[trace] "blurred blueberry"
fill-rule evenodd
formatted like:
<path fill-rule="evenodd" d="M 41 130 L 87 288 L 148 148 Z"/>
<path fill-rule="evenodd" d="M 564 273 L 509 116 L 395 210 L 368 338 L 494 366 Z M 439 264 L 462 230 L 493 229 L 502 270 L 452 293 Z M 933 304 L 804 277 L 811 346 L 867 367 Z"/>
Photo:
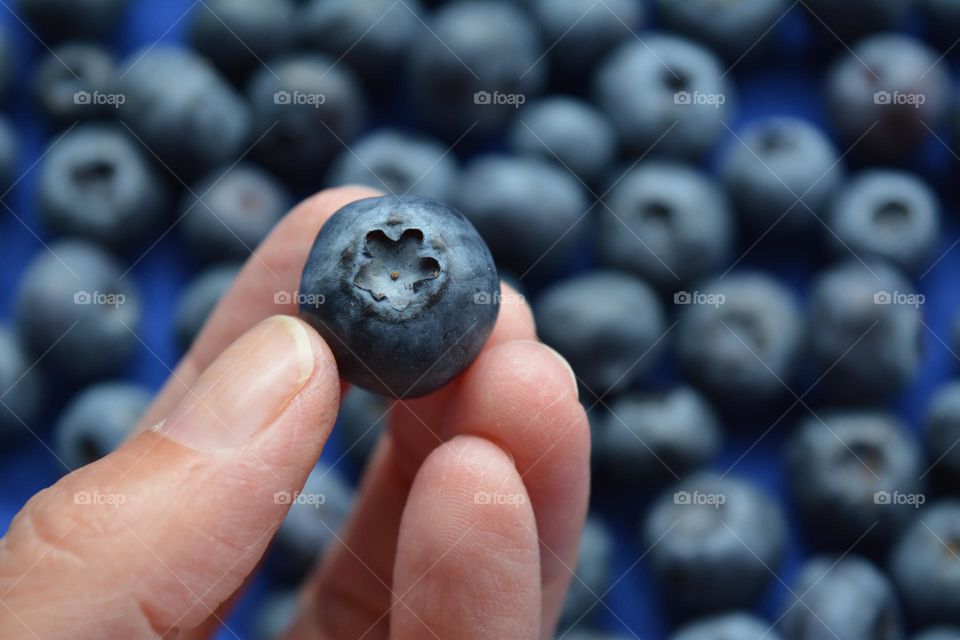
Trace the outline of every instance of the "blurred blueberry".
<path fill-rule="evenodd" d="M 720 420 L 714 410 L 703 396 L 693 388 L 680 386 L 658 394 L 642 393 L 629 393 L 619 397 L 609 404 L 609 412 L 603 416 L 594 433 L 593 452 L 596 470 L 630 486 L 647 488 L 677 479 L 707 464 L 719 451 L 722 441 Z"/>
<path fill-rule="evenodd" d="M 289 48 L 294 42 L 295 18 L 295 3 L 291 0 L 206 0 L 194 9 L 189 27 L 189 41 L 192 47 L 211 61 L 227 76 L 234 79 L 243 79 L 254 69 L 264 65 L 265 61 Z"/>
<path fill-rule="evenodd" d="M 540 338 L 567 359 L 587 392 L 586 400 L 627 389 L 643 374 L 651 369 L 658 360 L 660 343 L 666 331 L 666 323 L 662 306 L 653 291 L 642 281 L 626 274 L 608 271 L 593 271 L 556 283 L 542 292 L 536 304 L 537 327 Z"/>
<path fill-rule="evenodd" d="M 797 580 L 790 587 L 791 592 L 780 626 L 785 640 L 824 640 L 829 637 L 844 640 L 904 640 L 905 636 L 900 610 L 893 587 L 888 578 L 869 561 L 854 555 L 848 555 L 838 559 L 817 557 L 804 564 Z"/>
<path fill-rule="evenodd" d="M 20 153 L 19 143 L 11 122 L 6 117 L 0 116 L 0 195 L 6 195 L 6 191 L 12 188 L 16 179 L 15 175 Z"/>
<path fill-rule="evenodd" d="M 4 100 L 8 97 L 15 78 L 16 70 L 15 59 L 13 53 L 13 44 L 11 41 L 8 29 L 5 25 L 0 25 L 0 100 Z"/>
<path fill-rule="evenodd" d="M 607 590 L 612 577 L 614 550 L 614 538 L 612 533 L 604 522 L 594 517 L 588 517 L 580 538 L 578 555 L 573 577 L 563 605 L 559 625 L 563 629 L 601 609 L 600 601 Z"/>
<path fill-rule="evenodd" d="M 460 169 L 456 158 L 445 145 L 426 135 L 387 128 L 383 128 L 367 134 L 336 157 L 327 178 L 327 185 L 334 186 L 360 184 L 398 195 L 412 194 L 447 201 L 452 198 L 457 185 Z"/>
<path fill-rule="evenodd" d="M 916 271 L 926 266 L 927 260 L 940 238 L 941 207 L 936 194 L 924 181 L 910 173 L 891 170 L 875 169 L 862 172 L 844 186 L 835 199 L 829 224 L 832 232 L 825 234 L 835 253 L 844 258 L 850 251 L 866 260 L 874 258 L 885 259 L 908 271 Z"/>
<path fill-rule="evenodd" d="M 904 21 L 911 7 L 912 0 L 844 0 L 840 2 L 833 0 L 805 0 L 804 5 L 813 15 L 813 23 L 818 26 L 823 26 L 832 33 L 828 37 L 831 43 L 853 36 L 858 36 L 873 32 L 897 27 Z"/>
<path fill-rule="evenodd" d="M 344 454 L 353 464 L 355 469 L 359 471 L 363 469 L 373 452 L 380 436 L 386 428 L 389 421 L 388 411 L 390 407 L 390 401 L 385 397 L 357 387 L 352 387 L 341 403 L 336 428 L 337 437 Z"/>
<path fill-rule="evenodd" d="M 955 0 L 918 0 L 919 7 L 926 20 L 928 30 L 932 32 L 933 36 L 947 48 L 953 46 L 960 31 L 960 4 Z M 960 632 L 955 637 L 960 639 Z"/>
<path fill-rule="evenodd" d="M 608 170 L 616 159 L 617 147 L 616 133 L 604 114 L 588 103 L 575 97 L 555 95 L 529 102 L 519 113 L 512 126 L 507 143 L 511 151 L 519 155 L 537 157 L 558 164 L 577 175 L 583 182 L 594 183 Z"/>
<path fill-rule="evenodd" d="M 666 605 L 684 613 L 704 613 L 752 606 L 758 599 L 778 568 L 785 549 L 787 526 L 777 503 L 749 483 L 702 472 L 680 483 L 656 500 L 642 526 L 642 544 L 647 553 L 646 560 L 663 593 Z"/>
<path fill-rule="evenodd" d="M 116 91 L 125 98 L 118 113 L 139 139 L 180 177 L 208 170 L 218 165 L 236 160 L 245 150 L 250 141 L 251 117 L 250 108 L 244 100 L 210 63 L 189 49 L 172 45 L 161 45 L 130 55 L 116 85 Z"/>
<path fill-rule="evenodd" d="M 948 113 L 951 99 L 951 81 L 946 64 L 938 52 L 911 36 L 885 32 L 863 39 L 834 63 L 828 74 L 826 96 L 833 124 L 847 144 L 857 143 L 856 150 L 874 162 L 879 159 L 898 159 L 912 152 L 932 131 L 937 129 Z"/>
<path fill-rule="evenodd" d="M 532 273 L 540 276 L 552 272 L 565 265 L 570 254 L 586 231 L 585 217 L 589 207 L 584 190 L 574 177 L 565 170 L 543 160 L 496 155 L 477 157 L 465 170 L 460 180 L 455 202 L 477 229 L 489 246 L 498 264 L 519 274 L 521 279 Z"/>
<path fill-rule="evenodd" d="M 286 179 L 310 177 L 313 181 L 334 156 L 351 143 L 363 124 L 366 108 L 364 97 L 357 79 L 348 66 L 320 54 L 292 54 L 278 59 L 269 59 L 267 68 L 261 68 L 254 74 L 248 87 L 248 95 L 253 107 L 257 152 L 264 163 Z"/>
<path fill-rule="evenodd" d="M 751 122 L 729 146 L 721 161 L 719 171 L 728 193 L 749 230 L 756 235 L 779 230 L 779 235 L 788 237 L 797 232 L 819 226 L 814 217 L 826 215 L 827 205 L 843 181 L 844 169 L 840 156 L 832 141 L 817 127 L 801 119 L 789 117 L 770 117 Z"/>
<path fill-rule="evenodd" d="M 129 4 L 129 0 L 18 0 L 18 13 L 42 38 L 57 40 L 67 38 L 86 38 L 95 39 L 107 35 L 118 24 Z"/>
<path fill-rule="evenodd" d="M 769 276 L 758 271 L 730 275 L 707 283 L 694 292 L 678 292 L 674 297 L 675 304 L 683 306 L 679 320 L 676 353 L 682 367 L 695 382 L 719 400 L 734 405 L 762 405 L 786 394 L 799 363 L 805 330 L 800 308 L 791 291 Z"/>
<path fill-rule="evenodd" d="M 315 564 L 320 554 L 335 540 L 348 516 L 354 499 L 353 491 L 339 473 L 331 467 L 320 462 L 308 477 L 302 491 L 296 494 L 279 493 L 274 496 L 275 501 L 290 503 L 290 509 L 278 530 L 274 542 L 276 550 L 278 577 L 285 581 L 299 582 Z"/>
<path fill-rule="evenodd" d="M 5 326 L 0 325 L 0 438 L 4 439 L 18 433 L 26 424 L 27 429 L 36 430 L 38 426 L 35 421 L 41 415 L 43 396 L 43 381 L 34 359 L 29 355 L 16 334 Z"/>
<path fill-rule="evenodd" d="M 181 204 L 181 232 L 194 256 L 205 261 L 245 259 L 251 254 L 285 214 L 291 205 L 291 198 L 282 184 L 266 171 L 252 164 L 242 163 L 226 169 L 217 169 L 194 185 L 191 192 L 186 193 Z"/>
<path fill-rule="evenodd" d="M 608 56 L 598 67 L 594 88 L 597 102 L 613 121 L 624 145 L 634 152 L 654 154 L 693 160 L 699 158 L 711 150 L 725 129 L 723 123 L 732 117 L 735 102 L 734 87 L 723 74 L 723 68 L 714 54 L 700 46 L 682 38 L 670 35 L 654 34 L 644 37 L 643 43 L 631 38 Z"/>
<path fill-rule="evenodd" d="M 88 123 L 76 127 L 52 143 L 42 161 L 38 186 L 39 198 L 37 213 L 46 230 L 58 235 L 80 236 L 119 251 L 128 251 L 150 239 L 168 213 L 166 186 L 140 144 L 122 127 L 109 123 Z"/>
<path fill-rule="evenodd" d="M 954 627 L 938 626 L 925 629 L 921 632 L 913 636 L 911 636 L 912 640 L 957 640 L 960 636 L 960 627 Z"/>
<path fill-rule="evenodd" d="M 233 283 L 242 265 L 230 263 L 213 266 L 202 272 L 191 281 L 183 291 L 174 312 L 174 332 L 178 346 L 185 352 L 189 348 L 218 303 Z"/>
<path fill-rule="evenodd" d="M 838 399 L 885 401 L 912 381 L 918 370 L 923 350 L 920 305 L 924 299 L 916 294 L 911 283 L 895 268 L 880 262 L 863 263 L 849 260 L 824 271 L 814 280 L 810 297 L 809 342 L 809 357 L 816 368 L 825 376 L 818 386 L 828 395 Z"/>
<path fill-rule="evenodd" d="M 956 500 L 942 500 L 928 506 L 920 512 L 893 549 L 890 564 L 890 571 L 912 620 L 922 624 L 943 623 L 960 624 L 960 503 Z"/>
<path fill-rule="evenodd" d="M 112 92 L 116 62 L 109 51 L 94 44 L 75 42 L 59 46 L 47 54 L 40 63 L 35 73 L 34 82 L 35 91 L 41 111 L 55 126 L 66 126 L 79 121 L 97 119 L 115 114 L 121 98 Z"/>
<path fill-rule="evenodd" d="M 281 637 L 295 620 L 299 610 L 298 596 L 296 591 L 280 591 L 271 593 L 256 609 L 253 625 L 252 640 L 275 640 Z"/>
<path fill-rule="evenodd" d="M 842 551 L 857 543 L 861 552 L 868 546 L 870 550 L 884 549 L 915 513 L 916 503 L 923 500 L 922 457 L 918 447 L 899 420 L 881 411 L 848 410 L 826 412 L 805 419 L 791 439 L 786 453 L 791 491 L 807 529 L 816 535 L 819 541 Z"/>
<path fill-rule="evenodd" d="M 66 239 L 53 243 L 34 257 L 27 267 L 19 283 L 14 306 L 14 315 L 17 331 L 34 357 L 43 354 L 43 367 L 64 381 L 80 382 L 117 373 L 130 359 L 140 342 L 136 334 L 141 316 L 140 299 L 131 276 L 123 277 L 123 268 L 110 256 L 92 244 L 74 239 Z"/>
<path fill-rule="evenodd" d="M 640 29 L 645 17 L 644 3 L 638 0 L 605 0 L 601 3 L 590 0 L 529 0 L 528 4 L 541 30 L 544 43 L 550 47 L 549 54 L 556 64 L 556 71 L 562 71 L 565 77 L 580 78 L 593 69 L 602 57 Z"/>
<path fill-rule="evenodd" d="M 96 384 L 85 389 L 72 398 L 61 414 L 56 424 L 54 434 L 55 452 L 60 460 L 73 470 L 94 462 L 115 450 L 130 434 L 152 401 L 152 395 L 148 389 L 135 384 L 122 381 L 113 381 Z"/>
<path fill-rule="evenodd" d="M 405 0 L 398 2 L 391 0 L 304 0 L 297 16 L 297 32 L 303 46 L 316 49 L 337 59 L 342 59 L 365 79 L 374 84 L 392 80 L 414 44 L 421 38 L 432 38 L 421 22 L 423 11 L 419 0 Z"/>
<path fill-rule="evenodd" d="M 785 0 L 726 0 L 719 2 L 715 0 L 657 0 L 658 19 L 663 28 L 681 33 L 711 47 L 732 60 L 739 61 L 740 57 L 772 40 L 774 28 L 792 6 Z"/>
<path fill-rule="evenodd" d="M 924 422 L 924 431 L 927 454 L 933 470 L 944 479 L 944 486 L 954 494 L 960 478 L 960 408 L 960 381 L 953 380 L 945 384 L 936 391 L 929 403 Z"/>
<path fill-rule="evenodd" d="M 726 195 L 713 180 L 698 170 L 684 165 L 653 161 L 641 164 L 627 173 L 606 197 L 606 206 L 601 208 L 598 232 L 598 251 L 604 262 L 614 267 L 630 271 L 644 278 L 659 289 L 674 292 L 710 274 L 725 264 L 732 253 L 734 240 L 734 220 Z"/>
<path fill-rule="evenodd" d="M 438 9 L 429 23 L 432 34 L 415 42 L 409 60 L 410 88 L 406 91 L 412 96 L 422 125 L 455 141 L 468 132 L 478 138 L 496 131 L 516 113 L 517 108 L 540 92 L 545 82 L 548 60 L 542 53 L 539 35 L 530 18 L 518 8 L 498 0 L 456 0 Z"/>
<path fill-rule="evenodd" d="M 687 624 L 670 636 L 670 640 L 781 640 L 780 635 L 765 621 L 745 612 L 732 612 L 701 619 Z"/>

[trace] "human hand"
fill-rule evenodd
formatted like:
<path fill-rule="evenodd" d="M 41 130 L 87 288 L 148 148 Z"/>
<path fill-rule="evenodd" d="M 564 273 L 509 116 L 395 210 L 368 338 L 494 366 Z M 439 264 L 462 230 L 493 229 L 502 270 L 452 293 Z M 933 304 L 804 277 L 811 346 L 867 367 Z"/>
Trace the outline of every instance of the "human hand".
<path fill-rule="evenodd" d="M 333 427 L 343 389 L 331 351 L 309 326 L 296 318 L 296 303 L 275 304 L 275 292 L 296 290 L 304 261 L 319 227 L 338 207 L 371 193 L 355 187 L 318 193 L 291 212 L 256 252 L 143 418 L 137 434 L 112 454 L 69 475 L 30 499 L 0 542 L 0 638 L 73 639 L 208 638 L 221 623 L 231 600 L 260 560 L 290 505 L 275 502 L 275 493 L 299 491 L 318 458 Z M 550 639 L 569 583 L 587 503 L 589 475 L 589 431 L 571 370 L 556 353 L 536 341 L 532 313 L 524 303 L 503 304 L 494 332 L 475 363 L 449 386 L 427 397 L 393 404 L 389 426 L 366 470 L 351 519 L 303 587 L 300 614 L 285 638 Z M 506 501 L 476 499 L 477 495 L 509 497 Z"/>

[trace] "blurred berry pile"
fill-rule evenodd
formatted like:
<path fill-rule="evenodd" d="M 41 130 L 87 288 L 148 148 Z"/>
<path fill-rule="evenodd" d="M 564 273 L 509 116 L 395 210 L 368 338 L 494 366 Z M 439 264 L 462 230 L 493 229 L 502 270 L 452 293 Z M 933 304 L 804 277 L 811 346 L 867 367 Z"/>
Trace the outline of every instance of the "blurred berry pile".
<path fill-rule="evenodd" d="M 0 21 L 0 205 L 0 403 L 2 514 L 7 521 L 30 495 L 68 471 L 110 452 L 133 425 L 254 248 L 297 200 L 327 186 L 361 182 L 385 192 L 436 197 L 461 208 L 487 241 L 507 283 L 534 305 L 540 337 L 573 363 L 593 432 L 593 504 L 560 633 L 567 639 L 778 640 L 959 640 L 960 630 L 960 381 L 953 381 L 960 352 L 960 250 L 955 213 L 960 165 L 959 0 L 236 0 L 17 0 Z M 354 484 L 382 426 L 387 400 L 356 389 L 345 400 L 333 443 L 303 491 L 324 501 L 293 506 L 270 555 L 222 637 L 267 637 L 290 614 L 291 592 L 349 510 Z"/>

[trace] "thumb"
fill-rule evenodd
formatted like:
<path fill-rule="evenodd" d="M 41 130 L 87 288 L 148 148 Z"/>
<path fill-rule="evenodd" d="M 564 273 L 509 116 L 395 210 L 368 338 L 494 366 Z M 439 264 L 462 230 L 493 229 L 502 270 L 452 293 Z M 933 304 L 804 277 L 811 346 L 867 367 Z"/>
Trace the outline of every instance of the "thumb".
<path fill-rule="evenodd" d="M 299 319 L 279 316 L 264 321 L 223 351 L 164 422 L 134 438 L 111 455 L 69 475 L 32 498 L 14 520 L 0 547 L 0 637 L 59 639 L 176 637 L 176 631 L 195 627 L 216 610 L 253 570 L 289 507 L 290 495 L 301 488 L 320 454 L 335 419 L 340 387 L 333 356 L 318 335 Z"/>

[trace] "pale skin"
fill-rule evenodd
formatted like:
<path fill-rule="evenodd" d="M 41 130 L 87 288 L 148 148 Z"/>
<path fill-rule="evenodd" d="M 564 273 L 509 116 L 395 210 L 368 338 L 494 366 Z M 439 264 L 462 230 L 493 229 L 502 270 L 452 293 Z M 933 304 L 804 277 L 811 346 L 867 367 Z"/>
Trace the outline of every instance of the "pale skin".
<path fill-rule="evenodd" d="M 295 291 L 312 240 L 326 219 L 346 203 L 375 193 L 351 186 L 322 192 L 297 206 L 257 250 L 152 405 L 135 434 L 116 452 L 67 476 L 30 499 L 0 542 L 0 637 L 84 640 L 159 638 L 209 639 L 261 558 L 289 506 L 275 501 L 274 493 L 298 491 L 318 459 L 333 428 L 344 385 L 327 344 L 297 315 L 296 303 L 275 304 L 276 291 Z M 572 372 L 560 356 L 537 341 L 532 313 L 525 302 L 504 302 L 494 332 L 475 363 L 449 386 L 427 397 L 393 405 L 388 427 L 367 467 L 350 520 L 301 589 L 299 614 L 284 639 L 550 639 L 571 577 L 589 492 L 589 431 Z M 506 496 L 502 504 L 476 499 L 477 494 Z"/>

